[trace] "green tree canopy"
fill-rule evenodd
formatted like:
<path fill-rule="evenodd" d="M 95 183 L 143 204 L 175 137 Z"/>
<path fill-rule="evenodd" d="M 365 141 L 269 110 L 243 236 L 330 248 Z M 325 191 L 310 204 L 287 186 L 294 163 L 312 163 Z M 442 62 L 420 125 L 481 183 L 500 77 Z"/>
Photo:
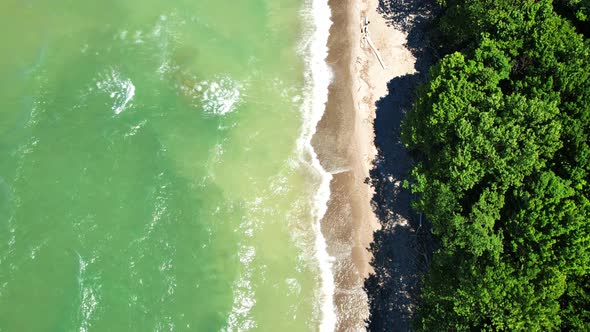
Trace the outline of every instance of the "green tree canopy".
<path fill-rule="evenodd" d="M 424 282 L 416 327 L 424 331 L 451 331 L 496 330 L 517 331 L 590 330 L 589 299 L 587 291 L 590 287 L 590 205 L 588 198 L 590 111 L 590 45 L 567 20 L 555 12 L 551 1 L 471 1 L 446 1 L 443 13 L 438 22 L 442 42 L 451 41 L 444 49 L 450 53 L 431 69 L 429 81 L 420 89 L 414 108 L 409 112 L 403 125 L 403 141 L 419 158 L 412 172 L 413 181 L 409 186 L 418 196 L 414 207 L 425 214 L 441 244 Z"/>

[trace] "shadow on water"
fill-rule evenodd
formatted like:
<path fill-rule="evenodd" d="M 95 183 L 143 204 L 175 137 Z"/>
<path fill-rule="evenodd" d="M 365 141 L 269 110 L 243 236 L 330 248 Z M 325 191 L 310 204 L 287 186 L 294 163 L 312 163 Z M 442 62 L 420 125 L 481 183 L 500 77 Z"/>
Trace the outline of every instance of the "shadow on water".
<path fill-rule="evenodd" d="M 419 0 L 379 0 L 379 13 L 386 19 L 388 24 L 408 34 L 406 47 L 411 51 L 416 59 L 415 73 L 394 78 L 388 84 L 388 95 L 377 102 L 376 118 L 374 123 L 375 137 L 375 144 L 378 150 L 370 180 L 375 190 L 372 204 L 375 212 L 380 221 L 382 229 L 375 232 L 372 247 L 374 273 L 365 282 L 370 304 L 370 312 L 369 331 L 409 331 L 421 276 L 425 272 L 432 248 L 432 241 L 426 227 L 420 217 L 411 208 L 411 193 L 401 185 L 407 179 L 413 162 L 401 140 L 401 125 L 406 113 L 411 107 L 416 95 L 416 87 L 425 80 L 428 69 L 434 60 L 433 52 L 428 45 L 426 36 L 435 8 L 433 1 Z"/>

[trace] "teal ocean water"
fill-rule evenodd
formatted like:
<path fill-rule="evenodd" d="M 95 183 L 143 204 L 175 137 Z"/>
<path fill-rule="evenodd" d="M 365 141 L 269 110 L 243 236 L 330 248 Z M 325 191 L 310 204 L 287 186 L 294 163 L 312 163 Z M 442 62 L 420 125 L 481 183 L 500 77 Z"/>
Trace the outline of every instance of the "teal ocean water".
<path fill-rule="evenodd" d="M 0 2 L 0 34 L 4 47 L 0 54 L 0 331 L 301 331 L 330 330 L 334 323 L 332 299 L 333 277 L 318 223 L 326 207 L 328 180 L 308 143 L 321 114 L 329 78 L 324 60 L 330 10 L 322 0 L 183 1 L 131 0 L 121 1 L 7 0 Z"/>

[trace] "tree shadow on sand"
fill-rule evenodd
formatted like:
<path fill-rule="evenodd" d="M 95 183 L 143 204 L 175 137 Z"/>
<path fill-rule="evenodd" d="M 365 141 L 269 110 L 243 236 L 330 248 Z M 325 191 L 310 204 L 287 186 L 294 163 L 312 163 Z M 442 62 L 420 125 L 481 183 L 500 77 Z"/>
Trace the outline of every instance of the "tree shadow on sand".
<path fill-rule="evenodd" d="M 439 9 L 433 0 L 379 0 L 379 6 L 377 10 L 385 19 L 388 25 L 396 29 L 407 33 L 407 39 L 406 48 L 411 51 L 416 59 L 415 67 L 418 73 L 426 74 L 433 61 L 432 59 L 437 56 L 437 48 L 431 46 L 427 35 L 434 17 Z"/>
<path fill-rule="evenodd" d="M 418 289 L 421 277 L 426 270 L 434 245 L 427 225 L 411 208 L 411 193 L 401 185 L 407 179 L 413 162 L 401 140 L 401 125 L 406 113 L 411 107 L 416 95 L 416 87 L 425 80 L 428 69 L 434 60 L 433 52 L 428 46 L 426 35 L 434 9 L 433 1 L 380 0 L 379 12 L 387 19 L 388 24 L 407 33 L 408 37 L 406 46 L 416 58 L 415 73 L 394 78 L 388 84 L 388 95 L 377 102 L 376 118 L 374 123 L 375 139 L 378 155 L 374 162 L 370 181 L 376 191 L 372 201 L 373 208 L 380 221 L 382 229 L 375 232 L 374 241 L 370 248 L 374 257 L 372 263 L 375 272 L 365 282 L 365 288 L 369 297 L 370 311 L 369 331 L 409 331 L 414 308 L 417 301 Z"/>

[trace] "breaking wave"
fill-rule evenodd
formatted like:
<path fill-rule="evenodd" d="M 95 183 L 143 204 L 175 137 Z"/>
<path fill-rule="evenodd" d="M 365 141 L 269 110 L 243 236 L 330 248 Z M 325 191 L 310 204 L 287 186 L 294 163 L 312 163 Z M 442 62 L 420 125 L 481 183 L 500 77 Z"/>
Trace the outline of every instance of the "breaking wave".
<path fill-rule="evenodd" d="M 123 78 L 120 73 L 112 69 L 109 73 L 102 76 L 101 80 L 96 82 L 96 87 L 100 90 L 108 94 L 113 101 L 111 109 L 117 115 L 124 111 L 129 106 L 131 101 L 135 95 L 135 87 L 131 79 Z"/>
<path fill-rule="evenodd" d="M 316 127 L 323 115 L 328 96 L 328 87 L 332 78 L 332 72 L 326 61 L 328 50 L 327 44 L 331 25 L 331 10 L 326 0 L 308 0 L 303 15 L 304 19 L 309 23 L 309 30 L 301 44 L 300 51 L 304 56 L 306 68 L 305 76 L 306 82 L 306 89 L 302 109 L 304 117 L 304 127 L 298 143 L 298 147 L 303 161 L 310 164 L 313 171 L 320 179 L 319 187 L 314 197 L 313 211 L 315 239 L 315 250 L 320 269 L 321 287 L 320 302 L 321 318 L 320 331 L 334 331 L 336 323 L 336 309 L 334 303 L 335 284 L 332 265 L 334 260 L 327 251 L 326 240 L 321 231 L 320 223 L 327 209 L 327 203 L 330 197 L 330 182 L 333 176 L 323 169 L 311 143 L 312 138 L 316 131 Z"/>

